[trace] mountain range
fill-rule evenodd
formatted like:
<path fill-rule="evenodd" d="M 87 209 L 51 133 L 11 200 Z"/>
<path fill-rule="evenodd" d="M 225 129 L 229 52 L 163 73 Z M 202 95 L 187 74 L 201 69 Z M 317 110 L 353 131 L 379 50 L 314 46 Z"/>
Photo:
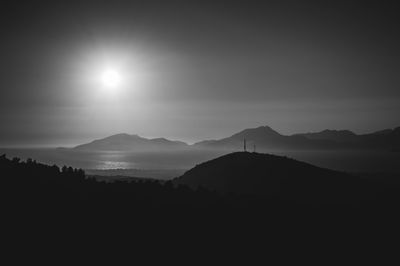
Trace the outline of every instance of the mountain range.
<path fill-rule="evenodd" d="M 253 149 L 262 152 L 267 152 L 273 150 L 361 150 L 369 149 L 378 150 L 396 151 L 400 149 L 400 127 L 378 131 L 373 133 L 359 135 L 347 130 L 324 130 L 320 132 L 308 133 L 302 133 L 290 135 L 283 135 L 267 126 L 259 126 L 261 127 L 245 129 L 228 137 L 216 140 L 207 140 L 198 142 L 191 145 L 181 141 L 174 141 L 163 138 L 156 138 L 148 139 L 137 135 L 121 134 L 114 135 L 101 139 L 95 140 L 89 143 L 80 145 L 73 148 L 74 150 L 87 151 L 121 151 L 144 152 L 178 151 L 197 150 L 232 151 L 236 151 L 243 150 L 244 140 L 246 140 L 247 150 L 253 151 Z"/>
<path fill-rule="evenodd" d="M 160 151 L 179 150 L 188 147 L 188 144 L 180 141 L 173 141 L 163 138 L 156 138 L 150 139 L 141 137 L 137 135 L 131 135 L 123 133 L 114 135 L 101 139 L 95 140 L 89 143 L 80 145 L 73 148 L 74 150 L 85 151 L 124 151 L 147 152 L 155 152 Z"/>

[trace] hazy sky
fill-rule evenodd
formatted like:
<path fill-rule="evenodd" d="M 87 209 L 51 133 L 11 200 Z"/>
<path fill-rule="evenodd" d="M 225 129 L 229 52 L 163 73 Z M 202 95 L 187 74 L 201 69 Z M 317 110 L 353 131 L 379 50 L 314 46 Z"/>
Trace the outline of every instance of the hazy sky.
<path fill-rule="evenodd" d="M 69 1 L 35 1 L 2 3 L 0 7 L 0 146 L 21 145 L 71 145 L 117 133 L 125 132 L 150 137 L 165 137 L 191 142 L 204 139 L 225 137 L 247 127 L 268 125 L 284 134 L 321 130 L 326 128 L 349 129 L 359 133 L 400 126 L 400 91 L 399 87 L 400 53 L 399 8 L 387 1 L 256 1 L 125 1 L 82 1 Z M 117 88 L 104 88 L 101 83 L 102 75 L 110 67 L 120 75 L 121 83 Z"/>

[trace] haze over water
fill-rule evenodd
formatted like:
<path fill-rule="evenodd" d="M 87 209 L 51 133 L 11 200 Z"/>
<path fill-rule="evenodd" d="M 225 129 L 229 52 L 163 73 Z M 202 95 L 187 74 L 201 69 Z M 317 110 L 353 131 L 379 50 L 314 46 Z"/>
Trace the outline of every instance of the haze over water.
<path fill-rule="evenodd" d="M 112 152 L 78 152 L 65 150 L 47 149 L 0 149 L 0 154 L 6 153 L 8 156 L 24 158 L 22 159 L 32 158 L 44 163 L 62 165 L 69 165 L 79 168 L 100 170 L 123 169 L 159 170 L 164 172 L 164 177 L 175 177 L 177 174 L 182 173 L 200 163 L 214 158 L 224 153 L 220 152 L 204 152 L 196 151 L 186 152 L 156 153 Z M 272 154 L 281 155 L 307 162 L 319 166 L 337 170 L 353 172 L 382 173 L 396 173 L 400 174 L 400 153 L 396 152 L 378 151 L 271 151 Z M 125 174 L 134 175 L 131 173 L 125 172 Z"/>

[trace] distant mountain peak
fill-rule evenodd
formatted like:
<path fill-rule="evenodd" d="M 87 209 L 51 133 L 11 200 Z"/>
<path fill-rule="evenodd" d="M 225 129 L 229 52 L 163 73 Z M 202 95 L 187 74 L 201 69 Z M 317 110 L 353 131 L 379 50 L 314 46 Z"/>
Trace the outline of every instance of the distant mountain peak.
<path fill-rule="evenodd" d="M 338 130 L 327 129 L 317 132 L 311 132 L 307 133 L 295 134 L 295 136 L 302 136 L 308 139 L 313 140 L 328 140 L 338 142 L 342 142 L 353 141 L 359 136 L 353 132 L 349 130 Z"/>
<path fill-rule="evenodd" d="M 179 151 L 191 149 L 191 148 L 218 151 L 228 151 L 243 150 L 245 138 L 248 149 L 252 149 L 263 152 L 269 152 L 272 150 L 293 150 L 356 149 L 380 149 L 391 150 L 400 148 L 400 126 L 393 129 L 388 129 L 367 134 L 359 135 L 349 130 L 341 130 L 327 129 L 317 132 L 313 132 L 290 135 L 283 135 L 266 125 L 256 127 L 245 129 L 237 133 L 225 138 L 214 140 L 205 140 L 189 145 L 182 141 L 170 140 L 162 137 L 154 138 L 147 138 L 134 134 L 120 133 L 102 139 L 98 139 L 86 144 L 80 145 L 74 148 L 80 150 L 111 151 L 171 151 L 175 150 Z"/>
<path fill-rule="evenodd" d="M 139 137 L 139 135 L 135 134 L 119 133 L 117 134 L 112 135 L 108 137 L 105 138 L 128 138 L 135 137 Z"/>
<path fill-rule="evenodd" d="M 277 132 L 270 127 L 271 126 L 265 125 L 264 126 L 260 126 L 252 129 L 257 130 L 259 130 L 270 131 Z"/>
<path fill-rule="evenodd" d="M 278 132 L 272 129 L 271 127 L 267 126 L 261 126 L 259 127 L 246 129 L 239 132 L 231 136 L 234 137 L 256 137 L 254 136 L 260 137 L 266 135 L 270 135 L 281 136 Z"/>
<path fill-rule="evenodd" d="M 260 126 L 256 128 L 254 128 L 254 130 L 258 130 L 266 132 L 272 132 L 278 134 L 280 134 L 269 126 L 267 125 L 264 126 Z"/>
<path fill-rule="evenodd" d="M 150 151 L 155 152 L 164 150 L 173 150 L 185 148 L 187 145 L 186 143 L 179 141 L 175 141 L 169 140 L 165 138 L 158 138 L 150 139 L 142 137 L 136 134 L 121 133 L 113 135 L 84 144 L 76 146 L 74 149 L 82 150 L 103 151 L 143 151 L 147 152 Z"/>

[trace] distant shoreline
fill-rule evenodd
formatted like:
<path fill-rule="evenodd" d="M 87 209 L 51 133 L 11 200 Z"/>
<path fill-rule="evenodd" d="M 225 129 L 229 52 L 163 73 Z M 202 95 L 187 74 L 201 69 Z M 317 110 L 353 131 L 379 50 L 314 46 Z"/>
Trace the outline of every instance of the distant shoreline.
<path fill-rule="evenodd" d="M 181 175 L 189 169 L 165 169 L 167 170 L 161 169 L 85 169 L 85 174 L 92 176 L 99 176 L 107 178 L 119 177 L 120 178 L 124 177 L 127 178 L 141 178 L 148 179 L 165 180 L 169 180 Z"/>

